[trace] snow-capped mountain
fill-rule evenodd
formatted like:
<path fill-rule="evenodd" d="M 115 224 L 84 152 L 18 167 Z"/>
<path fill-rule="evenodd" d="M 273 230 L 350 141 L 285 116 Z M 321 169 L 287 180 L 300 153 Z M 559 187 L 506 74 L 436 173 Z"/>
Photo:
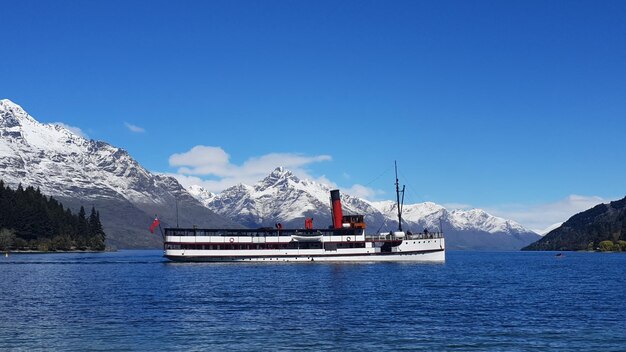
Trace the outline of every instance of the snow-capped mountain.
<path fill-rule="evenodd" d="M 554 230 L 562 226 L 564 222 L 558 222 L 549 226 L 544 229 L 540 230 L 536 230 L 534 231 L 538 233 L 542 236 L 544 236 Z"/>
<path fill-rule="evenodd" d="M 225 190 L 218 195 L 204 197 L 207 193 L 202 187 L 196 186 L 188 188 L 191 194 L 200 200 L 210 209 L 248 227 L 273 226 L 277 221 L 286 226 L 302 226 L 304 217 L 313 217 L 317 227 L 326 227 L 330 224 L 329 187 L 323 184 L 312 181 L 299 179 L 290 171 L 279 167 L 266 177 L 253 186 L 239 184 Z M 365 214 L 367 223 L 374 224 L 387 220 L 369 202 L 342 193 L 343 212 Z"/>
<path fill-rule="evenodd" d="M 330 188 L 323 184 L 307 180 L 301 180 L 289 171 L 279 167 L 264 179 L 252 186 L 240 184 L 227 189 L 218 195 L 213 194 L 198 186 L 193 186 L 187 190 L 210 209 L 234 221 L 250 227 L 273 226 L 277 221 L 288 227 L 303 227 L 305 217 L 313 217 L 315 227 L 327 227 L 331 224 L 329 194 Z M 446 234 L 449 248 L 456 249 L 498 249 L 505 250 L 518 249 L 538 239 L 538 235 L 513 221 L 493 216 L 480 209 L 449 211 L 443 207 L 431 202 L 405 205 L 403 209 L 403 229 L 420 232 L 425 228 L 436 232 L 442 225 Z M 388 231 L 397 227 L 397 206 L 393 201 L 372 202 L 342 193 L 341 197 L 344 214 L 364 214 L 370 233 Z"/>
<path fill-rule="evenodd" d="M 42 193 L 53 196 L 71 208 L 96 206 L 100 211 L 109 243 L 119 247 L 135 247 L 156 246 L 161 240 L 160 236 L 149 236 L 146 230 L 156 213 L 165 224 L 175 224 L 175 205 L 178 200 L 181 215 L 180 224 L 232 226 L 231 222 L 207 210 L 172 177 L 150 173 L 124 150 L 100 141 L 88 140 L 59 125 L 39 123 L 18 105 L 4 98 L 0 103 L 0 177 L 8 186 L 15 187 L 20 183 L 25 186 L 39 187 Z"/>
<path fill-rule="evenodd" d="M 187 191 L 194 197 L 204 205 L 207 206 L 205 205 L 209 203 L 217 196 L 216 194 L 209 191 L 198 185 L 192 185 L 188 187 L 187 186 Z"/>

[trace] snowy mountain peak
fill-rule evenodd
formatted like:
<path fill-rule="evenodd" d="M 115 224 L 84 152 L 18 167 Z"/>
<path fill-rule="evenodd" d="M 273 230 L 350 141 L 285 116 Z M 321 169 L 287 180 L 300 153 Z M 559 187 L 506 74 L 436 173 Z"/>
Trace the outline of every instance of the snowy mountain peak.
<path fill-rule="evenodd" d="M 211 192 L 207 190 L 203 187 L 198 185 L 193 185 L 188 187 L 187 186 L 187 191 L 204 205 L 206 206 L 206 204 L 210 203 L 216 196 L 216 194 Z"/>
<path fill-rule="evenodd" d="M 276 222 L 286 223 L 300 228 L 303 217 L 314 217 L 317 224 L 326 226 L 330 224 L 329 187 L 323 184 L 300 179 L 284 168 L 279 167 L 253 186 L 249 186 L 241 184 L 224 190 L 221 194 L 203 197 L 196 187 L 191 188 L 190 192 L 211 210 L 251 227 L 272 225 Z M 442 225 L 447 230 L 473 232 L 477 231 L 486 234 L 503 234 L 512 235 L 531 232 L 515 222 L 493 216 L 480 209 L 447 211 L 443 206 L 430 202 L 412 204 L 405 204 L 403 208 L 403 226 L 412 231 L 421 231 L 425 228 L 437 231 Z M 382 201 L 374 202 L 361 199 L 342 192 L 341 196 L 344 214 L 365 214 L 367 226 L 375 231 L 380 228 L 392 228 L 397 225 L 397 204 L 393 201 Z"/>
<path fill-rule="evenodd" d="M 273 178 L 278 179 L 285 178 L 289 178 L 293 177 L 297 179 L 297 177 L 295 177 L 291 171 L 286 169 L 281 166 L 273 170 L 267 178 Z"/>
<path fill-rule="evenodd" d="M 29 150 L 31 151 L 38 150 L 48 153 L 65 154 L 84 154 L 85 149 L 90 149 L 90 141 L 74 133 L 62 126 L 54 124 L 44 124 L 40 123 L 32 117 L 20 106 L 7 99 L 4 99 L 0 101 L 0 135 L 6 137 L 0 147 L 0 155 L 10 155 L 12 150 L 16 149 Z M 91 146 L 91 147 L 109 145 L 103 142 L 99 142 Z"/>
<path fill-rule="evenodd" d="M 18 105 L 4 98 L 0 103 L 0 177 L 6 186 L 14 188 L 21 184 L 25 187 L 32 186 L 74 208 L 93 205 L 101 211 L 103 222 L 111 243 L 122 247 L 159 246 L 160 236 L 145 236 L 146 229 L 144 225 L 157 214 L 164 224 L 182 223 L 186 226 L 238 226 L 210 211 L 189 194 L 174 178 L 151 173 L 143 167 L 124 150 L 101 141 L 88 140 L 60 125 L 39 123 Z M 180 218 L 174 209 L 180 208 Z"/>
<path fill-rule="evenodd" d="M 0 127 L 15 127 L 21 125 L 23 121 L 36 122 L 20 105 L 16 104 L 8 99 L 0 99 Z"/>
<path fill-rule="evenodd" d="M 15 103 L 9 99 L 0 99 L 0 111 L 11 111 L 20 116 L 28 115 L 24 109 L 19 105 Z"/>
<path fill-rule="evenodd" d="M 281 185 L 283 185 L 286 187 L 289 182 L 290 181 L 294 183 L 299 183 L 302 181 L 290 171 L 283 168 L 284 167 L 279 167 L 274 170 L 266 177 L 255 185 L 254 188 L 260 191 L 263 190 Z"/>
<path fill-rule="evenodd" d="M 90 198 L 104 194 L 120 196 L 130 201 L 139 201 L 145 203 L 164 203 L 164 198 L 155 197 L 152 190 L 170 181 L 152 174 L 140 165 L 124 150 L 100 141 L 88 140 L 59 125 L 53 124 L 43 124 L 34 119 L 22 107 L 4 98 L 0 103 L 0 164 L 3 173 L 2 178 L 10 185 L 21 183 L 41 188 L 43 193 L 58 196 L 79 196 Z M 182 189 L 181 185 L 173 187 Z"/>
<path fill-rule="evenodd" d="M 473 209 L 469 210 L 454 210 L 450 213 L 451 223 L 455 226 L 463 229 L 474 228 L 477 226 L 491 233 L 501 232 L 510 233 L 531 232 L 519 224 L 513 221 L 494 216 L 481 209 Z"/>

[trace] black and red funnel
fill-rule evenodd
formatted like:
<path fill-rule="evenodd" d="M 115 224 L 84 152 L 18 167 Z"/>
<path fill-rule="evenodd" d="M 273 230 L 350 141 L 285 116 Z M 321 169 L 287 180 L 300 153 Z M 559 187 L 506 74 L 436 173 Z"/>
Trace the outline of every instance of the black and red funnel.
<path fill-rule="evenodd" d="M 340 190 L 331 190 L 330 195 L 331 193 L 331 201 L 333 220 L 333 227 L 336 229 L 342 229 L 342 220 L 343 216 L 340 195 Z"/>

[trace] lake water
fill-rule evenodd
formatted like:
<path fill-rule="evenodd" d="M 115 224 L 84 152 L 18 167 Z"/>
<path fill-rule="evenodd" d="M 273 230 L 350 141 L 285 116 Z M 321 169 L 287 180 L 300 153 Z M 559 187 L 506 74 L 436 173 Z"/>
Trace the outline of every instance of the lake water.
<path fill-rule="evenodd" d="M 550 252 L 448 252 L 446 264 L 326 264 L 322 263 L 202 264 L 171 263 L 161 257 L 161 251 L 121 251 L 114 253 L 82 254 L 16 254 L 0 259 L 0 350 L 230 350 L 250 351 L 255 350 L 341 350 L 345 351 L 380 350 L 454 350 L 551 351 L 555 350 L 626 351 L 626 254 L 567 253 L 561 258 Z"/>

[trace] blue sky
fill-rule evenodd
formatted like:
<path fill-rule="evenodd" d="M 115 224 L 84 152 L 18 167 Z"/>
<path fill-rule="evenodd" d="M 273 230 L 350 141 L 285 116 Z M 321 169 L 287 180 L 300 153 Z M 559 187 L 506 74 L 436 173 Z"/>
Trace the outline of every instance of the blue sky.
<path fill-rule="evenodd" d="M 624 196 L 626 113 L 626 2 L 622 1 L 112 1 L 0 1 L 3 14 L 0 23 L 0 97 L 13 100 L 42 122 L 61 122 L 81 129 L 90 137 L 127 149 L 138 161 L 152 171 L 180 174 L 181 181 L 199 181 L 216 190 L 237 181 L 250 181 L 282 164 L 307 177 L 322 180 L 373 199 L 391 198 L 393 189 L 392 162 L 397 159 L 409 202 L 432 201 L 442 204 L 481 207 L 537 228 L 597 202 Z M 550 210 L 560 214 L 548 218 Z"/>

